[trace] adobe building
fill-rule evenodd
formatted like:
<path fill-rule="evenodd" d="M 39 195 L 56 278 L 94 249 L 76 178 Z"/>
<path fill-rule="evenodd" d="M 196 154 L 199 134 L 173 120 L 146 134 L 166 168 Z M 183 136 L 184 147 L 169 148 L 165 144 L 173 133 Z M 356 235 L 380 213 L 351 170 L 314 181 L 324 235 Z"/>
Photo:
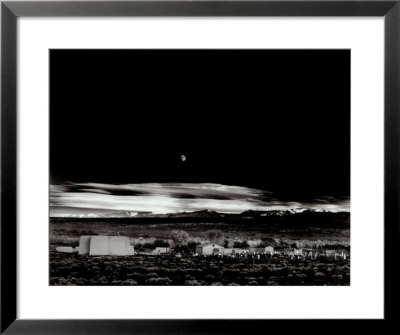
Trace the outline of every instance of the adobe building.
<path fill-rule="evenodd" d="M 81 255 L 88 254 L 92 256 L 104 256 L 108 255 L 113 256 L 128 256 L 134 254 L 134 247 L 131 245 L 128 237 L 118 236 L 81 236 L 79 242 L 79 254 Z"/>

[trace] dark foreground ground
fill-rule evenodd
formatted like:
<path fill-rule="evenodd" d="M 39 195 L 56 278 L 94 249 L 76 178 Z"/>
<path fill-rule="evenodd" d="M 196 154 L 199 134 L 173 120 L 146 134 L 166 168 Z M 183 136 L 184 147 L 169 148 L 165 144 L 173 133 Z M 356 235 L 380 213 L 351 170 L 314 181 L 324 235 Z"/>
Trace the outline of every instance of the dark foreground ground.
<path fill-rule="evenodd" d="M 234 286 L 239 285 L 319 285 L 350 285 L 350 260 L 320 258 L 315 260 L 264 257 L 260 259 L 255 259 L 244 257 L 240 258 L 202 257 L 192 257 L 178 258 L 172 255 L 154 256 L 141 255 L 121 257 L 107 256 L 97 257 L 73 254 L 66 254 L 50 251 L 50 285 L 93 285 L 97 286 L 124 285 L 209 285 L 213 286 L 222 285 Z"/>

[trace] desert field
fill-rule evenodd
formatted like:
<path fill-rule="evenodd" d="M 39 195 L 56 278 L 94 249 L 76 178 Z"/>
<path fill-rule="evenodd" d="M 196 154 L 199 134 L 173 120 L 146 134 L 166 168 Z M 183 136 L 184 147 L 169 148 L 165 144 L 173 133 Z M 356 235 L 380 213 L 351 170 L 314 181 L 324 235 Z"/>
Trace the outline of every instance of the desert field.
<path fill-rule="evenodd" d="M 328 285 L 350 285 L 350 261 L 329 259 L 303 260 L 284 258 L 272 258 L 268 256 L 259 258 L 247 257 L 232 258 L 213 256 L 203 256 L 178 258 L 172 255 L 149 256 L 141 255 L 118 257 L 107 256 L 95 257 L 81 255 L 57 253 L 53 251 L 50 255 L 50 285 L 99 286 L 116 285 L 120 286 L 145 285 L 159 286 L 168 285 L 208 285 L 215 286 L 226 285 L 230 286 L 245 285 L 266 285 L 270 286 L 287 285 L 323 286 Z"/>
<path fill-rule="evenodd" d="M 311 213 L 276 215 L 270 217 L 246 216 L 196 218 L 133 218 L 125 219 L 115 218 L 67 219 L 63 218 L 51 219 L 49 228 L 50 285 L 319 285 L 350 285 L 350 227 L 348 214 Z M 129 238 L 129 243 L 134 249 L 134 255 L 126 256 L 92 256 L 75 253 L 61 253 L 56 251 L 57 246 L 79 247 L 79 240 L 82 235 L 124 236 Z M 211 242 L 223 248 L 237 251 L 235 255 L 224 253 L 207 255 L 197 254 L 197 248 Z M 154 250 L 158 247 L 168 248 L 165 254 L 154 255 Z M 266 246 L 275 250 L 273 256 L 264 252 Z M 294 254 L 295 250 L 301 254 Z"/>

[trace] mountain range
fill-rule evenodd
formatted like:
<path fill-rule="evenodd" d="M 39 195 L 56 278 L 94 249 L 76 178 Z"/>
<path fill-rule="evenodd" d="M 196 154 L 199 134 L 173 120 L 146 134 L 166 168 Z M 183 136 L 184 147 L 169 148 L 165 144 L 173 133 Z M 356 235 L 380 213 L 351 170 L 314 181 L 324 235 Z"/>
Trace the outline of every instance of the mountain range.
<path fill-rule="evenodd" d="M 268 217 L 280 217 L 293 215 L 303 213 L 301 214 L 324 213 L 349 213 L 347 212 L 332 212 L 324 210 L 296 208 L 295 209 L 263 211 L 247 210 L 239 214 L 221 213 L 210 210 L 203 210 L 191 212 L 181 212 L 161 214 L 154 214 L 150 211 L 124 211 L 107 213 L 97 214 L 78 214 L 67 216 L 73 218 L 215 218 L 247 218 L 245 219 Z"/>

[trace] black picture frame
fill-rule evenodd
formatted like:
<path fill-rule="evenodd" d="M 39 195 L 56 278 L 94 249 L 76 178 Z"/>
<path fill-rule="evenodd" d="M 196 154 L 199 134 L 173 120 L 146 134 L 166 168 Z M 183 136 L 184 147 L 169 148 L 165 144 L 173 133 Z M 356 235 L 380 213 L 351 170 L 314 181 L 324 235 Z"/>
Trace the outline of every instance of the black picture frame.
<path fill-rule="evenodd" d="M 1 278 L 1 333 L 10 334 L 159 334 L 179 333 L 184 334 L 203 334 L 207 333 L 220 334 L 245 333 L 251 329 L 258 331 L 294 331 L 316 329 L 343 331 L 343 324 L 337 320 L 264 320 L 49 320 L 17 320 L 17 140 L 17 17 L 140 16 L 327 16 L 384 17 L 385 23 L 385 143 L 384 154 L 385 174 L 384 185 L 385 189 L 384 220 L 385 237 L 384 304 L 384 320 L 367 320 L 369 330 L 384 332 L 396 323 L 398 314 L 399 286 L 396 274 L 400 246 L 399 201 L 400 180 L 399 176 L 400 166 L 400 9 L 399 0 L 384 1 L 326 1 L 322 0 L 308 1 L 241 1 L 194 1 L 19 1 L 1 1 Z M 351 320 L 346 323 L 357 323 L 361 320 Z"/>

